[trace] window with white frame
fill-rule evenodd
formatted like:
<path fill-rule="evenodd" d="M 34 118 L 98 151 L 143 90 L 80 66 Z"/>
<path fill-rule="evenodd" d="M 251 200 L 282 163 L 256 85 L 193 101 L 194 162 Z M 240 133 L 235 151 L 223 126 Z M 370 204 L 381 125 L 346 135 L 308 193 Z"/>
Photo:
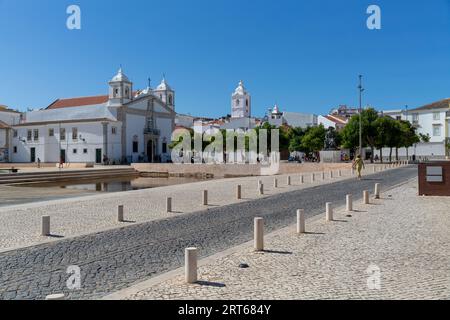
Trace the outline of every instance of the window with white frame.
<path fill-rule="evenodd" d="M 27 130 L 27 141 L 31 141 L 32 139 L 32 130 Z"/>
<path fill-rule="evenodd" d="M 111 131 L 113 135 L 116 135 L 117 131 L 117 128 L 115 127 L 111 127 Z"/>
<path fill-rule="evenodd" d="M 433 120 L 440 120 L 440 112 L 433 112 Z"/>
<path fill-rule="evenodd" d="M 65 128 L 61 128 L 60 131 L 60 139 L 61 141 L 65 141 L 66 139 L 66 132 Z"/>
<path fill-rule="evenodd" d="M 38 129 L 34 129 L 33 133 L 34 139 L 35 141 L 39 140 L 39 131 Z"/>
<path fill-rule="evenodd" d="M 17 130 L 13 130 L 13 136 L 15 139 L 18 135 L 18 131 Z"/>
<path fill-rule="evenodd" d="M 49 137 L 53 137 L 54 135 L 54 129 L 53 128 L 49 128 Z"/>
<path fill-rule="evenodd" d="M 441 136 L 441 126 L 439 125 L 433 125 L 433 136 Z"/>
<path fill-rule="evenodd" d="M 418 113 L 414 113 L 412 116 L 413 123 L 414 122 L 418 122 L 419 120 L 419 114 Z"/>

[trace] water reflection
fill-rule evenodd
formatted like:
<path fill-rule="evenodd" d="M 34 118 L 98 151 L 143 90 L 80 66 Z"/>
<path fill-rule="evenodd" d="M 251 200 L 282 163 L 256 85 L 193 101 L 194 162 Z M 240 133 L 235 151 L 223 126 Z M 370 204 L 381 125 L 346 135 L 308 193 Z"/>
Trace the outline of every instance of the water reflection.
<path fill-rule="evenodd" d="M 189 183 L 203 181 L 202 179 L 194 178 L 184 178 L 172 177 L 170 178 L 150 178 L 118 179 L 106 179 L 96 180 L 63 182 L 41 183 L 38 185 L 28 185 L 31 187 L 55 187 L 74 190 L 97 192 L 118 192 L 153 188 L 157 187 Z"/>

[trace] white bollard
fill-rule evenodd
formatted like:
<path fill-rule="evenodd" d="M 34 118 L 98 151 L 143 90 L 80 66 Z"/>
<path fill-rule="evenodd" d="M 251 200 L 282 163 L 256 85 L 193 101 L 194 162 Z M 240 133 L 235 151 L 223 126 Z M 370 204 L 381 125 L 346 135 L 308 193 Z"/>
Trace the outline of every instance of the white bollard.
<path fill-rule="evenodd" d="M 338 177 L 342 177 L 342 171 L 340 170 L 338 170 Z"/>
<path fill-rule="evenodd" d="M 376 183 L 375 186 L 375 199 L 380 199 L 380 183 Z"/>
<path fill-rule="evenodd" d="M 291 184 L 291 177 L 289 176 L 287 176 L 287 185 L 290 186 Z"/>
<path fill-rule="evenodd" d="M 330 171 L 330 179 L 333 179 L 333 171 Z"/>
<path fill-rule="evenodd" d="M 369 198 L 369 191 L 365 190 L 363 192 L 363 200 L 364 204 L 368 204 L 370 203 Z"/>
<path fill-rule="evenodd" d="M 305 216 L 304 211 L 303 209 L 299 209 L 298 211 L 297 209 L 297 233 L 305 233 Z"/>
<path fill-rule="evenodd" d="M 311 175 L 311 182 L 314 182 L 315 180 L 315 175 L 313 172 Z"/>
<path fill-rule="evenodd" d="M 332 203 L 328 202 L 327 204 L 326 202 L 326 221 L 329 222 L 333 221 L 333 212 Z"/>
<path fill-rule="evenodd" d="M 242 197 L 242 189 L 241 185 L 237 185 L 236 190 L 236 197 L 239 201 Z"/>
<path fill-rule="evenodd" d="M 208 204 L 208 192 L 207 190 L 203 190 L 202 197 L 202 202 L 204 206 L 207 206 Z"/>
<path fill-rule="evenodd" d="M 325 172 L 322 172 L 321 174 L 322 180 L 325 180 Z"/>
<path fill-rule="evenodd" d="M 185 279 L 186 283 L 191 284 L 196 283 L 198 279 L 197 276 L 197 258 L 198 260 L 197 253 L 198 252 L 197 248 L 192 247 L 190 248 L 186 248 L 185 251 Z"/>
<path fill-rule="evenodd" d="M 172 211 L 172 199 L 171 197 L 167 197 L 166 202 L 166 211 L 167 213 L 171 213 Z"/>
<path fill-rule="evenodd" d="M 260 189 L 260 185 L 261 187 L 262 181 L 260 180 L 258 180 L 258 185 L 257 189 L 259 192 Z"/>
<path fill-rule="evenodd" d="M 277 178 L 274 178 L 274 188 L 278 188 L 278 182 Z"/>
<path fill-rule="evenodd" d="M 259 193 L 260 195 L 264 195 L 264 185 L 261 183 L 259 187 Z"/>
<path fill-rule="evenodd" d="M 49 236 L 51 235 L 50 230 L 50 216 L 42 216 L 42 236 Z"/>
<path fill-rule="evenodd" d="M 346 195 L 346 211 L 349 212 L 353 211 L 353 203 L 352 196 L 353 195 L 350 194 Z"/>
<path fill-rule="evenodd" d="M 119 205 L 118 208 L 118 222 L 124 222 L 124 207 L 123 205 Z"/>
<path fill-rule="evenodd" d="M 303 184 L 304 182 L 304 177 L 302 174 L 300 177 L 300 184 Z"/>
<path fill-rule="evenodd" d="M 254 247 L 255 251 L 263 251 L 264 249 L 264 222 L 263 218 L 255 218 L 254 221 Z"/>
<path fill-rule="evenodd" d="M 63 294 L 50 294 L 52 295 L 47 295 L 45 299 L 46 300 L 52 301 L 55 300 L 65 300 L 65 295 Z"/>

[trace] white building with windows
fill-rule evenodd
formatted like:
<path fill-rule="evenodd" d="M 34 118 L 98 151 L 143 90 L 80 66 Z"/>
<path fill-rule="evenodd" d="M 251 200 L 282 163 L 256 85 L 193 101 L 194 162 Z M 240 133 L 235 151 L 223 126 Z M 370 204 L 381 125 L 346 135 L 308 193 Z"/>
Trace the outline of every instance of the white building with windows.
<path fill-rule="evenodd" d="M 417 133 L 430 136 L 430 141 L 427 143 L 420 143 L 408 149 L 408 155 L 410 156 L 414 154 L 418 157 L 439 158 L 443 158 L 450 155 L 448 146 L 450 142 L 450 98 L 448 98 L 413 109 L 383 111 L 383 115 L 388 115 L 397 120 L 406 120 L 408 121 L 417 128 Z M 399 151 L 400 157 L 406 157 L 406 149 L 402 147 Z M 386 155 L 385 150 L 383 150 L 383 156 Z"/>
<path fill-rule="evenodd" d="M 43 110 L 28 112 L 23 114 L 21 122 L 12 126 L 12 136 L 10 148 L 10 161 L 19 162 L 56 162 L 62 160 L 67 163 L 101 163 L 164 162 L 170 160 L 170 151 L 168 147 L 175 124 L 175 93 L 164 78 L 156 90 L 149 87 L 143 90 L 133 91 L 133 84 L 121 69 L 109 82 L 109 91 L 108 95 L 63 99 L 58 99 Z"/>
<path fill-rule="evenodd" d="M 20 123 L 20 117 L 21 115 L 19 111 L 12 110 L 5 106 L 0 105 L 0 162 L 10 162 L 10 148 L 12 136 L 12 125 Z"/>

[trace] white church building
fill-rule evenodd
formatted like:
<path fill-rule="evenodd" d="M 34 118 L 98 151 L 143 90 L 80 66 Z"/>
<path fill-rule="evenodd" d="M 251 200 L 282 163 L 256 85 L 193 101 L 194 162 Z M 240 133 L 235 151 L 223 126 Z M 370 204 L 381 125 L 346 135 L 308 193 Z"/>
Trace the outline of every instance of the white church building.
<path fill-rule="evenodd" d="M 168 147 L 175 124 L 175 92 L 164 79 L 156 89 L 150 88 L 150 84 L 145 90 L 133 91 L 133 84 L 121 69 L 109 82 L 109 91 L 107 95 L 62 99 L 58 99 L 43 110 L 27 112 L 22 115 L 20 123 L 11 126 L 12 130 L 10 145 L 10 161 L 19 163 L 24 162 L 38 162 L 56 163 L 62 160 L 66 163 L 100 163 L 167 162 L 170 158 L 170 151 Z"/>

